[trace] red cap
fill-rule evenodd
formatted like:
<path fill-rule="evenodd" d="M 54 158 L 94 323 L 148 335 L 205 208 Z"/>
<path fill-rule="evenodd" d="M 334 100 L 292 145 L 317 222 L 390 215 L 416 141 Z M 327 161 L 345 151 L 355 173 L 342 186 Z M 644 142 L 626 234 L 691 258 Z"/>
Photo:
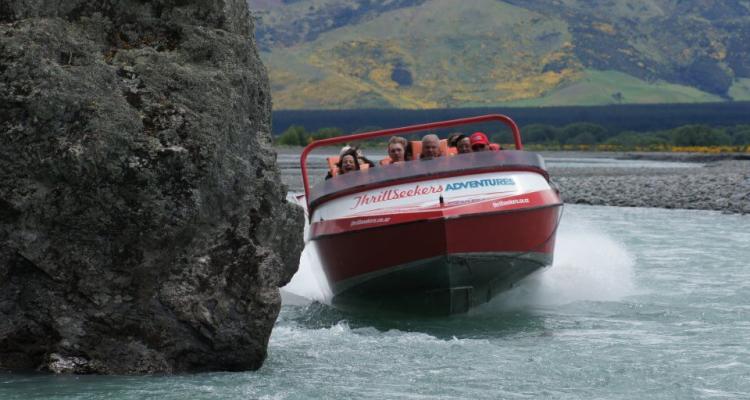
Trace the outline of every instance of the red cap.
<path fill-rule="evenodd" d="M 480 144 L 489 145 L 489 141 L 487 137 L 484 133 L 480 132 L 474 132 L 474 133 L 470 135 L 470 143 L 472 146 L 476 144 Z"/>

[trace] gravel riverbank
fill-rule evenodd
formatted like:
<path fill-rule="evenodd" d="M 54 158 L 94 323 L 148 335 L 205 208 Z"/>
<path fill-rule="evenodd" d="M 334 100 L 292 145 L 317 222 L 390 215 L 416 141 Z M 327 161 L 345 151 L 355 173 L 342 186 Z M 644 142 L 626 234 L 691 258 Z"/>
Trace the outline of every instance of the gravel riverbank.
<path fill-rule="evenodd" d="M 670 166 L 627 168 L 601 167 L 560 167 L 550 166 L 549 170 L 552 180 L 559 186 L 565 203 L 636 207 L 646 207 L 715 210 L 724 212 L 746 214 L 750 213 L 750 160 L 739 160 L 729 159 L 696 163 L 686 166 L 682 163 L 679 168 Z M 688 160 L 682 156 L 677 156 L 671 160 L 678 161 Z M 624 155 L 624 158 L 641 158 Z M 659 160 L 668 160 L 665 156 Z"/>

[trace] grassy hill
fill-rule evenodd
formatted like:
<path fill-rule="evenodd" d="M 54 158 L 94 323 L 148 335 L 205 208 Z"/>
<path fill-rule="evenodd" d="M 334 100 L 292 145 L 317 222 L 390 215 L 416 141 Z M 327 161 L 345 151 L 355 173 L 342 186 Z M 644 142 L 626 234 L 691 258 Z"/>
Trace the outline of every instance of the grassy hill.
<path fill-rule="evenodd" d="M 721 101 L 750 98 L 750 0 L 572 0 L 560 1 L 538 0 L 393 0 L 389 1 L 349 0 L 248 0 L 257 17 L 256 33 L 271 79 L 275 109 L 432 108 L 514 105 L 519 106 Z"/>
<path fill-rule="evenodd" d="M 502 105 L 513 106 L 554 106 L 577 105 L 637 104 L 684 103 L 701 103 L 723 101 L 722 97 L 701 91 L 692 87 L 661 82 L 654 82 L 650 83 L 618 71 L 607 71 L 585 70 L 580 78 L 566 85 L 562 85 L 550 92 L 540 97 L 527 100 L 509 102 Z"/>

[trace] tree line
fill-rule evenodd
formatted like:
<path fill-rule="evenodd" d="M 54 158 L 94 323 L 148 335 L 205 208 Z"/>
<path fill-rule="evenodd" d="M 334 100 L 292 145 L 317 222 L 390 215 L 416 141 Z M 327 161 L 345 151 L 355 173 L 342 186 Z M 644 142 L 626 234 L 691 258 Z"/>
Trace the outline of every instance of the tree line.
<path fill-rule="evenodd" d="M 338 127 L 348 133 L 368 125 L 387 128 L 454 119 L 463 117 L 497 113 L 511 116 L 521 127 L 533 124 L 542 124 L 560 127 L 580 122 L 594 123 L 614 132 L 632 131 L 647 132 L 670 129 L 686 125 L 704 124 L 710 126 L 729 126 L 750 124 L 750 102 L 721 102 L 697 104 L 641 104 L 598 106 L 534 107 L 510 108 L 506 107 L 433 109 L 421 110 L 387 109 L 331 110 L 273 110 L 273 134 L 279 135 L 293 125 L 300 125 L 313 132 L 325 127 Z"/>

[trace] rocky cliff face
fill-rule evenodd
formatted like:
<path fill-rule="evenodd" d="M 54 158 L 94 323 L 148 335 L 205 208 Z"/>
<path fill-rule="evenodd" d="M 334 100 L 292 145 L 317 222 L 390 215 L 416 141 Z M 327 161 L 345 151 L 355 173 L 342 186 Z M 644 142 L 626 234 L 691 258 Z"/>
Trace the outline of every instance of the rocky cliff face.
<path fill-rule="evenodd" d="M 302 211 L 286 202 L 270 141 L 270 92 L 265 71 L 255 49 L 245 0 L 66 1 L 12 0 L 0 4 L 0 368 L 37 368 L 59 372 L 123 374 L 207 370 L 258 369 L 265 358 L 268 338 L 280 306 L 279 288 L 295 273 L 302 244 Z"/>

